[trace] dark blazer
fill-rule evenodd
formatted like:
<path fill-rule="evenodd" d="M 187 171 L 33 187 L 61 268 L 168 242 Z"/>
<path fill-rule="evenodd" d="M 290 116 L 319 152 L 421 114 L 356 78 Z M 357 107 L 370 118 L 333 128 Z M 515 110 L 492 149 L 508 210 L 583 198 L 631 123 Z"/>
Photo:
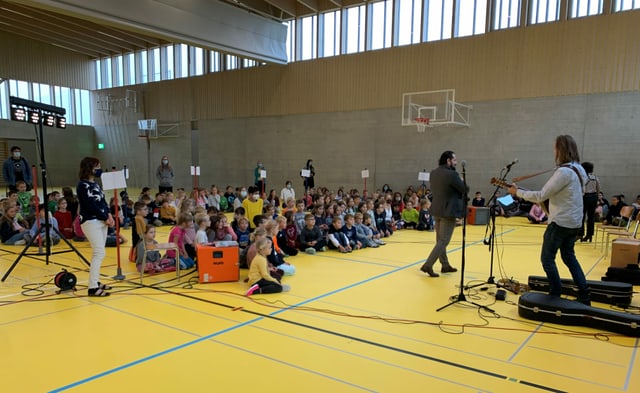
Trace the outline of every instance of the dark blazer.
<path fill-rule="evenodd" d="M 442 165 L 430 172 L 430 182 L 433 198 L 430 210 L 433 216 L 445 218 L 458 218 L 463 216 L 465 212 L 465 208 L 463 200 L 465 189 L 464 183 L 455 169 L 446 165 Z"/>

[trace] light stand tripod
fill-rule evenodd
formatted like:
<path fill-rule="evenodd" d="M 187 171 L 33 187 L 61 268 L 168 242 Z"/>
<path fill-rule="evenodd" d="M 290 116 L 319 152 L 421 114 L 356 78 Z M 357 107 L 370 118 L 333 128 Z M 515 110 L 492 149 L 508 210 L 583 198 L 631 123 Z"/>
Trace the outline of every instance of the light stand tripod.
<path fill-rule="evenodd" d="M 63 108 L 57 107 L 15 97 L 10 97 L 10 105 L 29 109 L 38 113 L 38 125 L 37 129 L 38 133 L 41 172 L 44 200 L 47 196 L 47 171 L 44 151 L 43 132 L 43 128 L 44 114 L 51 114 L 64 116 L 67 111 Z M 45 211 L 44 218 L 44 226 L 39 229 L 41 233 L 44 227 L 45 241 L 45 259 L 47 266 L 49 262 L 50 255 L 74 251 L 88 267 L 91 263 L 50 223 L 48 211 Z M 39 233 L 27 243 L 22 251 L 17 258 L 9 268 L 0 281 L 4 282 L 19 262 L 23 256 L 38 255 L 43 255 L 40 253 L 27 253 L 28 249 L 40 235 Z M 60 238 L 69 246 L 70 250 L 59 251 L 52 253 L 51 248 L 51 241 L 50 230 L 55 231 Z M 35 220 L 41 220 L 37 216 Z M 34 189 L 37 195 L 37 189 Z"/>
<path fill-rule="evenodd" d="M 468 202 L 468 188 L 466 178 L 466 162 L 461 160 L 463 180 L 465 190 L 463 195 L 463 199 L 465 208 L 463 215 L 462 242 L 462 248 L 461 267 L 459 291 L 457 297 L 449 303 L 437 309 L 436 311 L 440 311 L 454 304 L 461 302 L 466 302 L 480 308 L 483 308 L 490 312 L 494 312 L 493 310 L 486 306 L 467 300 L 464 291 L 464 280 L 466 257 L 465 247 L 466 237 L 466 206 Z"/>

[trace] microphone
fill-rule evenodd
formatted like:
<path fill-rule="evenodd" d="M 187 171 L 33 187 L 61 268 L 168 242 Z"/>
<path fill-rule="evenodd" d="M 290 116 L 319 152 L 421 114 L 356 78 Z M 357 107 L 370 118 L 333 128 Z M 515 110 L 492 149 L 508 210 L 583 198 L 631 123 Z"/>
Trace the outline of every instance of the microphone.
<path fill-rule="evenodd" d="M 511 169 L 512 166 L 519 162 L 519 161 L 517 158 L 515 159 L 510 163 L 506 165 L 503 169 Z"/>
<path fill-rule="evenodd" d="M 464 170 L 465 166 L 466 168 L 467 162 L 466 160 L 462 160 L 461 163 L 461 164 Z"/>

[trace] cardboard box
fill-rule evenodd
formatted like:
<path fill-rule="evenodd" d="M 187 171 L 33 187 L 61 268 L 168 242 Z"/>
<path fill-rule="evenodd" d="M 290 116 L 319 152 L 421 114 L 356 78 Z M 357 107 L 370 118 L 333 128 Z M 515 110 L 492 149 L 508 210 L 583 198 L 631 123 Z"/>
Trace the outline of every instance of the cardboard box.
<path fill-rule="evenodd" d="M 640 240 L 632 239 L 621 239 L 623 238 L 613 240 L 611 259 L 611 267 L 625 267 L 629 264 L 638 264 L 640 253 Z"/>
<path fill-rule="evenodd" d="M 479 207 L 469 206 L 467 213 L 467 224 L 472 225 L 486 225 L 489 220 L 489 208 L 485 207 Z"/>
<path fill-rule="evenodd" d="M 197 245 L 197 262 L 199 278 L 200 283 L 239 281 L 239 248 L 237 245 L 224 247 Z"/>

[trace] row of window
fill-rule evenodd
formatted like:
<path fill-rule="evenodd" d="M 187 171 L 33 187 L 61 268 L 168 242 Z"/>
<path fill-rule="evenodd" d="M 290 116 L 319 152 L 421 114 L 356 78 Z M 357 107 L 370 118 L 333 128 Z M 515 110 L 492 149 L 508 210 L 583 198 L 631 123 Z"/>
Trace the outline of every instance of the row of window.
<path fill-rule="evenodd" d="M 528 25 L 558 21 L 560 17 L 560 7 L 567 2 L 560 0 L 495 0 L 490 3 L 486 0 L 383 0 L 288 21 L 287 54 L 289 62 L 355 53 L 392 47 L 481 34 L 489 31 L 517 27 L 524 23 Z M 103 59 L 95 60 L 97 89 L 116 87 L 201 75 L 214 72 L 259 66 L 265 63 L 182 44 L 175 44 Z M 603 14 L 603 0 L 565 0 L 569 2 L 568 19 Z M 618 12 L 640 8 L 640 0 L 614 0 L 613 11 Z M 526 22 L 522 21 L 523 5 L 526 10 Z"/>
<path fill-rule="evenodd" d="M 201 75 L 208 73 L 251 67 L 263 64 L 251 59 L 243 59 L 233 55 L 226 55 L 216 51 L 209 51 L 204 49 L 183 44 L 168 45 L 109 58 L 99 59 L 95 61 L 97 79 L 96 88 L 100 89 L 153 82 Z"/>
<path fill-rule="evenodd" d="M 91 107 L 90 92 L 86 90 L 29 82 L 13 80 L 5 80 L 0 83 L 0 119 L 10 119 L 10 110 L 9 97 L 12 96 L 34 101 L 63 108 L 66 110 L 66 120 L 68 124 L 87 125 L 91 125 Z"/>
<path fill-rule="evenodd" d="M 523 4 L 528 11 L 526 23 L 530 25 L 555 21 L 559 20 L 562 0 L 493 0 L 492 9 L 488 9 L 488 0 L 383 0 L 288 21 L 287 53 L 289 62 L 374 50 L 391 47 L 482 34 L 488 31 L 521 26 Z M 176 44 L 95 60 L 96 89 L 116 87 L 201 75 L 214 72 L 259 66 L 265 63 L 182 44 Z M 9 119 L 9 95 L 65 108 L 67 112 L 67 122 L 71 124 L 91 125 L 91 105 L 89 91 L 16 80 L 5 80 L 0 83 L 0 118 Z M 567 0 L 569 5 L 568 18 L 576 18 L 601 14 L 603 10 L 603 0 Z M 640 9 L 640 0 L 614 0 L 613 12 Z"/>

